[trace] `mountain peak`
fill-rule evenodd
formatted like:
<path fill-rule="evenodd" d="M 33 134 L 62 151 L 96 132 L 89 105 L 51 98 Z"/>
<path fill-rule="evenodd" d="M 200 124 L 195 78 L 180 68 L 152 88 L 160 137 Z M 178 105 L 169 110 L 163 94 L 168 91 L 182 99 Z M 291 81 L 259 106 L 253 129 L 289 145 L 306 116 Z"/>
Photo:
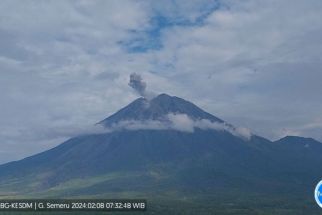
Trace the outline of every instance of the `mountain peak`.
<path fill-rule="evenodd" d="M 295 144 L 299 144 L 316 143 L 321 144 L 320 142 L 312 138 L 303 137 L 297 136 L 286 136 L 274 142 L 282 143 Z"/>
<path fill-rule="evenodd" d="M 198 107 L 194 104 L 181 98 L 175 96 L 171 96 L 163 93 L 157 96 L 150 100 L 148 100 L 142 97 L 135 100 L 131 103 L 125 107 L 121 109 L 114 114 L 98 123 L 108 127 L 121 121 L 132 120 L 144 121 L 147 120 L 159 120 L 165 117 L 166 115 L 171 113 L 176 114 L 185 114 L 192 119 L 207 119 L 213 122 L 222 122 L 224 121 L 204 111 Z"/>
<path fill-rule="evenodd" d="M 171 96 L 167 94 L 163 93 L 161 94 L 160 94 L 152 99 L 153 100 L 163 100 L 164 101 L 174 99 L 179 97 L 174 96 Z"/>

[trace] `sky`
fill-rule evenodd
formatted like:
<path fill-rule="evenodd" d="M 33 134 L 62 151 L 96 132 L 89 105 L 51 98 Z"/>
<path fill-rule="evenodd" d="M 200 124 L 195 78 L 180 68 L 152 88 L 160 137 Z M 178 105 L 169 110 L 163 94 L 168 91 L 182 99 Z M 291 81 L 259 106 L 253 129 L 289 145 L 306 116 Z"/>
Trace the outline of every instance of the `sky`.
<path fill-rule="evenodd" d="M 316 0 L 166 0 L 162 1 L 144 0 L 97 0 L 79 1 L 59 0 L 34 1 L 2 0 L 0 6 L 0 163 L 20 159 L 53 147 L 74 136 L 128 104 L 139 96 L 128 84 L 130 74 L 134 72 L 142 76 L 150 92 L 176 95 L 192 102 L 216 116 L 234 125 L 248 128 L 254 133 L 273 140 L 289 135 L 297 135 L 322 140 L 322 0 Z"/>

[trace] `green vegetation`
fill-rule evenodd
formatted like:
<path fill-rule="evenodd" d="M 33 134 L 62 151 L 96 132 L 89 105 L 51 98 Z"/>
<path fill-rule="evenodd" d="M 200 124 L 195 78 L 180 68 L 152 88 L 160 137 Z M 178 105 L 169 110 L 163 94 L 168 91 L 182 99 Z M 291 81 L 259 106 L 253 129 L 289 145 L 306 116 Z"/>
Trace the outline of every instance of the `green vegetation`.
<path fill-rule="evenodd" d="M 321 210 L 315 203 L 312 198 L 306 198 L 302 197 L 298 198 L 293 198 L 290 196 L 267 196 L 252 194 L 230 193 L 232 194 L 218 193 L 215 195 L 206 195 L 202 194 L 196 195 L 184 195 L 174 192 L 169 192 L 158 195 L 155 195 L 139 193 L 133 194 L 119 194 L 119 196 L 135 197 L 138 196 L 145 196 L 148 201 L 148 210 L 145 212 L 84 212 L 62 212 L 58 214 L 138 214 L 212 214 L 235 215 L 306 215 L 304 214 L 316 215 L 321 214 Z M 8 214 L 18 215 L 19 213 L 15 212 L 2 212 L 1 215 Z M 57 214 L 56 212 L 39 212 L 36 214 Z M 105 194 L 108 199 L 115 194 Z M 35 214 L 34 212 L 26 213 L 20 213 L 22 214 Z M 103 195 L 98 197 L 105 197 Z"/>
<path fill-rule="evenodd" d="M 281 192 L 268 190 L 246 190 L 243 188 L 234 189 L 224 188 L 204 190 L 206 189 L 200 189 L 186 190 L 169 186 L 168 188 L 161 191 L 159 187 L 149 186 L 147 178 L 153 176 L 156 181 L 162 179 L 162 174 L 153 171 L 149 171 L 143 176 L 140 172 L 107 174 L 93 177 L 73 179 L 60 184 L 45 191 L 29 193 L 15 196 L 15 198 L 110 198 L 140 198 L 147 199 L 148 203 L 148 209 L 144 214 L 212 214 L 235 215 L 298 215 L 306 214 L 315 215 L 321 214 L 321 210 L 316 204 L 311 193 L 304 191 L 296 191 L 288 192 L 281 190 Z M 136 189 L 125 189 L 121 190 L 115 189 L 120 185 L 111 186 L 107 184 L 117 182 L 122 186 L 122 181 L 132 180 L 133 181 L 145 179 L 146 187 L 139 187 Z M 59 214 L 141 214 L 143 212 L 60 212 Z M 26 212 L 22 213 L 16 212 L 0 212 L 0 215 L 4 215 L 35 214 L 34 212 Z M 112 191 L 108 192 L 93 192 L 96 190 L 105 191 L 107 185 Z M 37 212 L 36 214 L 57 214 L 56 212 Z M 11 195 L 1 197 L 5 198 Z"/>

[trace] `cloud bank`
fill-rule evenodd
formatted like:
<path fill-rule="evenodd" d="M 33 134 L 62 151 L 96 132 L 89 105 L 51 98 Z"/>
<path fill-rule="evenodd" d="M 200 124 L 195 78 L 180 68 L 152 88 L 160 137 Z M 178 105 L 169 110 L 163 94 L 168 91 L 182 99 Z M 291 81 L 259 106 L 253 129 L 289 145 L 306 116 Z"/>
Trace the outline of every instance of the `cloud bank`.
<path fill-rule="evenodd" d="M 107 132 L 111 132 L 117 130 L 175 130 L 183 132 L 194 132 L 195 129 L 210 130 L 228 132 L 233 135 L 242 138 L 249 141 L 252 135 L 249 129 L 240 127 L 241 128 L 235 128 L 232 126 L 225 123 L 213 122 L 209 120 L 205 119 L 199 119 L 195 120 L 191 118 L 185 114 L 179 114 L 169 113 L 163 118 L 159 120 L 147 120 L 143 121 L 133 120 L 126 120 L 116 123 L 102 131 Z"/>

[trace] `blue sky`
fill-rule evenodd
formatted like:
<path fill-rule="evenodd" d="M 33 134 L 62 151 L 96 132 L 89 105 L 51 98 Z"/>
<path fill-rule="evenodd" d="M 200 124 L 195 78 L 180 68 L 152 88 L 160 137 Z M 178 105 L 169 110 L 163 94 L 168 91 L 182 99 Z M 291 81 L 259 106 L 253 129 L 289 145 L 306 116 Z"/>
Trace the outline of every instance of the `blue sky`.
<path fill-rule="evenodd" d="M 138 97 L 128 85 L 129 75 L 133 72 L 141 74 L 148 86 L 148 90 L 157 93 L 166 93 L 184 98 L 193 102 L 213 114 L 237 126 L 247 127 L 255 133 L 273 140 L 289 135 L 301 135 L 322 140 L 322 103 L 320 99 L 322 88 L 322 0 L 242 0 L 148 1 L 133 0 L 85 1 L 14 1 L 0 1 L 0 99 L 1 103 L 0 116 L 0 163 L 21 158 L 48 149 L 81 132 Z"/>
<path fill-rule="evenodd" d="M 153 8 L 153 13 L 149 19 L 149 27 L 146 28 L 140 31 L 133 30 L 131 31 L 133 38 L 124 41 L 120 41 L 120 43 L 127 51 L 131 53 L 142 52 L 147 52 L 151 50 L 159 50 L 163 48 L 162 39 L 162 33 L 170 28 L 177 27 L 185 27 L 202 26 L 209 15 L 211 15 L 214 11 L 219 9 L 225 6 L 218 1 L 214 0 L 207 1 L 199 1 L 192 5 L 196 13 L 193 18 L 179 14 L 174 14 L 170 16 L 166 13 L 169 11 L 164 11 L 158 8 Z M 181 8 L 177 5 L 182 3 L 178 1 L 166 1 L 167 4 L 175 11 Z"/>

